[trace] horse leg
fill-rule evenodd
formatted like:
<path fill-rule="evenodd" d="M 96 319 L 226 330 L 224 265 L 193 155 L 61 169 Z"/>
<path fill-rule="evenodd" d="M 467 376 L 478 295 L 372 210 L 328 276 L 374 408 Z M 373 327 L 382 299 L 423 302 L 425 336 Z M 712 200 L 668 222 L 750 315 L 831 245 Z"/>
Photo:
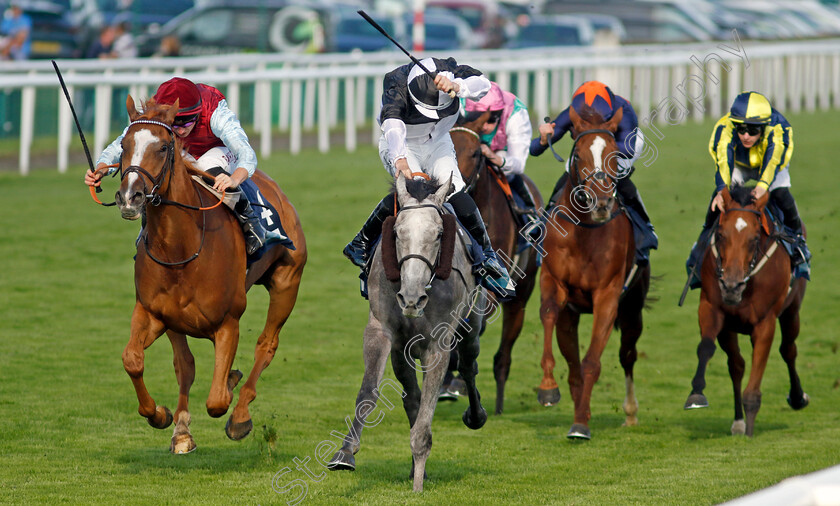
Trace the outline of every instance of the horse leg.
<path fill-rule="evenodd" d="M 410 442 L 412 453 L 412 459 L 413 491 L 422 493 L 424 480 L 426 476 L 425 467 L 432 445 L 432 438 L 431 425 L 438 398 L 439 389 L 446 371 L 445 365 L 448 361 L 449 351 L 442 347 L 434 345 L 426 348 L 421 355 L 421 366 L 425 372 L 419 406 L 414 423 L 411 428 Z M 406 364 L 402 368 L 410 368 L 410 365 Z"/>
<path fill-rule="evenodd" d="M 559 314 L 556 325 L 557 341 L 560 351 L 567 363 L 568 371 L 568 383 L 574 407 L 578 405 L 581 398 L 583 387 L 583 378 L 581 370 L 581 362 L 580 358 L 578 329 L 580 314 L 566 306 Z"/>
<path fill-rule="evenodd" d="M 755 419 L 760 408 L 761 402 L 761 395 L 760 386 L 766 366 L 774 335 L 776 321 L 774 317 L 769 316 L 754 326 L 751 338 L 753 346 L 753 353 L 750 376 L 743 394 L 743 403 L 746 416 L 746 428 L 745 435 L 749 437 L 753 435 Z"/>
<path fill-rule="evenodd" d="M 638 411 L 638 402 L 635 396 L 634 385 L 634 365 L 637 359 L 637 352 L 636 345 L 643 329 L 642 310 L 641 303 L 638 308 L 621 309 L 627 311 L 619 317 L 619 324 L 621 332 L 619 359 L 625 374 L 625 398 L 622 406 L 626 416 L 623 426 L 633 426 L 638 425 L 637 415 Z"/>
<path fill-rule="evenodd" d="M 723 326 L 723 316 L 721 312 L 713 307 L 701 294 L 701 300 L 698 311 L 701 334 L 701 340 L 697 348 L 698 366 L 692 382 L 692 390 L 685 403 L 684 409 L 708 408 L 708 402 L 703 392 L 706 386 L 705 377 L 706 366 L 715 352 L 716 347 L 715 341 Z"/>
<path fill-rule="evenodd" d="M 800 327 L 799 310 L 799 305 L 794 306 L 792 305 L 785 310 L 781 315 L 779 321 L 781 330 L 782 340 L 779 351 L 784 360 L 787 365 L 790 379 L 790 390 L 787 399 L 788 404 L 795 410 L 801 410 L 809 404 L 809 398 L 802 388 L 795 364 L 798 353 L 797 347 L 795 342 L 799 334 Z"/>
<path fill-rule="evenodd" d="M 738 339 L 738 333 L 725 329 L 717 336 L 721 347 L 727 355 L 728 359 L 727 363 L 730 376 L 732 381 L 734 397 L 734 417 L 730 432 L 734 435 L 743 435 L 746 429 L 746 425 L 744 420 L 743 403 L 741 391 L 742 381 L 745 369 L 745 362 L 741 354 Z"/>
<path fill-rule="evenodd" d="M 474 430 L 480 429 L 486 422 L 487 418 L 487 414 L 480 401 L 480 395 L 475 382 L 475 377 L 478 372 L 477 358 L 479 354 L 480 347 L 478 334 L 467 336 L 459 341 L 458 346 L 458 351 L 460 356 L 459 367 L 459 372 L 466 385 L 467 394 L 469 399 L 469 406 L 463 413 L 462 420 L 467 427 Z"/>
<path fill-rule="evenodd" d="M 404 388 L 403 405 L 410 427 L 413 430 L 417 420 L 421 405 L 422 393 L 417 381 L 417 370 L 426 371 L 425 367 L 419 368 L 412 358 L 407 357 L 404 349 L 392 348 L 391 353 L 391 361 L 393 370 L 397 379 Z M 445 362 L 442 357 L 439 363 L 435 364 L 434 368 L 443 371 L 440 381 L 441 384 L 447 368 L 448 356 Z M 412 464 L 409 478 L 413 480 L 415 475 L 415 459 L 412 455 Z M 432 385 L 424 375 L 424 391 L 427 391 L 426 385 Z M 422 344 L 418 343 L 415 349 Z"/>
<path fill-rule="evenodd" d="M 163 405 L 158 407 L 146 388 L 143 379 L 145 351 L 165 330 L 164 324 L 146 311 L 138 301 L 135 306 L 132 316 L 130 338 L 123 352 L 122 357 L 124 368 L 130 377 L 135 389 L 139 404 L 139 414 L 145 417 L 150 425 L 155 428 L 162 429 L 167 427 L 173 422 L 173 416 L 168 408 Z"/>
<path fill-rule="evenodd" d="M 551 406 L 558 403 L 560 399 L 559 388 L 554 378 L 553 372 L 555 365 L 552 347 L 552 337 L 559 313 L 561 309 L 558 300 L 562 300 L 565 306 L 566 292 L 554 282 L 544 269 L 541 278 L 541 298 L 540 317 L 544 330 L 544 346 L 541 364 L 544 374 L 538 392 L 538 401 L 544 406 Z M 557 293 L 563 291 L 562 295 Z"/>
<path fill-rule="evenodd" d="M 361 386 L 356 399 L 353 422 L 346 420 L 349 430 L 341 448 L 335 453 L 327 467 L 332 470 L 355 470 L 355 460 L 354 455 L 359 451 L 361 434 L 367 417 L 373 409 L 379 394 L 378 389 L 380 385 L 391 346 L 389 335 L 374 316 L 370 314 L 369 321 L 364 331 L 363 352 L 365 368 Z"/>
<path fill-rule="evenodd" d="M 613 290 L 607 289 L 593 293 L 593 321 L 591 343 L 581 363 L 583 386 L 579 401 L 575 401 L 575 409 L 574 422 L 567 436 L 569 438 L 575 438 L 590 439 L 591 435 L 588 424 L 591 417 L 590 408 L 591 393 L 600 375 L 601 369 L 601 363 L 600 358 L 605 348 L 617 316 L 618 304 L 618 298 Z"/>
<path fill-rule="evenodd" d="M 286 322 L 295 305 L 299 286 L 301 270 L 278 269 L 273 273 L 268 289 L 270 298 L 267 318 L 265 326 L 256 343 L 254 358 L 254 364 L 245 383 L 240 389 L 238 401 L 226 425 L 225 430 L 228 437 L 233 440 L 239 440 L 247 436 L 253 427 L 248 405 L 256 398 L 256 384 L 261 374 L 269 365 L 274 357 L 279 341 L 279 333 Z"/>
<path fill-rule="evenodd" d="M 231 368 L 238 344 L 239 336 L 239 320 L 231 316 L 227 316 L 213 337 L 215 352 L 214 370 L 209 394 L 206 403 L 206 408 L 209 415 L 215 418 L 223 416 L 227 411 L 233 398 L 230 386 Z"/>
<path fill-rule="evenodd" d="M 516 299 L 502 304 L 503 316 L 502 335 L 498 351 L 494 356 L 494 374 L 497 390 L 495 408 L 495 414 L 500 415 L 503 410 L 505 385 L 510 371 L 512 347 L 519 336 L 524 323 L 525 309 L 525 300 Z"/>
<path fill-rule="evenodd" d="M 181 454 L 189 453 L 195 450 L 196 446 L 189 430 L 189 425 L 192 419 L 188 410 L 189 392 L 195 378 L 195 365 L 194 358 L 188 346 L 186 335 L 169 330 L 167 333 L 173 349 L 173 360 L 176 377 L 179 385 L 179 394 L 178 405 L 174 416 L 175 426 L 170 447 L 170 453 Z"/>

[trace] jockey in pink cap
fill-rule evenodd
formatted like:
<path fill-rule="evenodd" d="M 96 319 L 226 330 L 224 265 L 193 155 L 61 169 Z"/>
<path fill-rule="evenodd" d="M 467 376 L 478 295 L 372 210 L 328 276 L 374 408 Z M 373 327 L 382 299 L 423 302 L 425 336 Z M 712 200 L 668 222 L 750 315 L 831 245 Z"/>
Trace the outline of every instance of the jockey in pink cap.
<path fill-rule="evenodd" d="M 478 101 L 463 100 L 464 117 L 470 120 L 490 110 L 491 115 L 478 132 L 482 142 L 481 149 L 488 162 L 500 169 L 506 176 L 511 188 L 522 198 L 525 207 L 522 211 L 529 221 L 538 221 L 534 200 L 522 177 L 529 152 L 532 130 L 529 114 L 524 104 L 512 93 L 502 90 L 497 83 L 491 82 L 490 91 Z"/>

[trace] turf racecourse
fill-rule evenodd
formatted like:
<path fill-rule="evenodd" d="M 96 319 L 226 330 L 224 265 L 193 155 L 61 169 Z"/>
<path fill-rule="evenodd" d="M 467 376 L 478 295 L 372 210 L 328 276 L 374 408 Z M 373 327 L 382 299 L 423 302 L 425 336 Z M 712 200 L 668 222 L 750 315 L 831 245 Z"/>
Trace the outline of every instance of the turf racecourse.
<path fill-rule="evenodd" d="M 81 181 L 83 167 L 74 167 L 68 175 L 41 169 L 24 178 L 12 173 L 0 173 L 0 372 L 0 502 L 19 504 L 98 503 L 109 504 L 284 504 L 304 490 L 290 484 L 306 484 L 305 504 L 713 504 L 740 496 L 790 477 L 840 463 L 840 381 L 837 300 L 840 239 L 837 235 L 836 114 L 790 115 L 796 142 L 792 169 L 793 191 L 809 231 L 815 266 L 803 309 L 798 366 L 811 406 L 797 413 L 785 404 L 789 379 L 775 343 L 762 386 L 763 402 L 753 439 L 728 435 L 734 409 L 724 353 L 717 351 L 707 373 L 709 409 L 685 412 L 682 408 L 696 364 L 698 292 L 691 293 L 683 309 L 675 305 L 684 281 L 683 261 L 699 229 L 714 177 L 707 148 L 711 122 L 662 129 L 658 161 L 634 175 L 660 236 L 661 249 L 653 253 L 654 295 L 660 298 L 646 314 L 636 373 L 640 426 L 622 428 L 623 375 L 618 362 L 616 332 L 604 353 L 602 374 L 592 396 L 592 441 L 578 444 L 564 438 L 573 418 L 565 364 L 557 353 L 562 401 L 546 409 L 536 403 L 542 336 L 536 295 L 532 298 L 524 330 L 514 350 L 504 415 L 490 417 L 484 429 L 470 432 L 460 421 L 465 401 L 439 404 L 433 426 L 434 441 L 424 494 L 411 493 L 408 425 L 400 403 L 378 425 L 365 431 L 355 473 L 324 473 L 314 459 L 319 444 L 346 430 L 344 418 L 351 414 L 363 371 L 361 345 L 368 305 L 358 295 L 356 271 L 339 253 L 385 190 L 387 181 L 374 149 L 366 145 L 353 155 L 336 148 L 329 156 L 310 151 L 295 157 L 277 153 L 260 166 L 278 181 L 300 212 L 310 252 L 298 303 L 282 334 L 276 358 L 263 375 L 251 410 L 256 430 L 242 442 L 230 442 L 223 433 L 225 419 L 211 419 L 204 409 L 212 368 L 212 346 L 205 340 L 190 340 L 198 367 L 191 407 L 197 452 L 177 457 L 167 452 L 172 430 L 155 431 L 137 413 L 137 400 L 121 362 L 134 301 L 132 259 L 138 224 L 123 221 L 116 210 L 93 205 Z M 170 347 L 165 337 L 147 350 L 145 379 L 157 402 L 174 409 L 178 395 Z M 264 321 L 268 297 L 259 286 L 250 295 L 235 366 L 250 371 L 255 340 Z M 501 323 L 495 322 L 483 336 L 478 383 L 489 412 L 495 399 L 491 359 L 498 345 Z M 529 160 L 528 172 L 547 193 L 560 171 L 550 154 Z M 102 199 L 112 196 L 117 181 L 108 179 Z M 295 467 L 308 458 L 311 477 Z M 591 319 L 583 318 L 581 335 L 587 336 Z M 742 350 L 749 354 L 749 338 L 741 337 Z M 558 151 L 568 152 L 568 138 Z"/>

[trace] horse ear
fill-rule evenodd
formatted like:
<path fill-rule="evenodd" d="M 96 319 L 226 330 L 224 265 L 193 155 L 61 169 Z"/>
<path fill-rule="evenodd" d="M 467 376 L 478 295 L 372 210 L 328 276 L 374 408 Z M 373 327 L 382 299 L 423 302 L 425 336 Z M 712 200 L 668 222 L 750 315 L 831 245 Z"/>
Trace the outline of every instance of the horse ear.
<path fill-rule="evenodd" d="M 169 109 L 166 113 L 163 121 L 169 125 L 172 125 L 179 109 L 179 105 L 180 99 L 176 99 L 173 105 Z"/>
<path fill-rule="evenodd" d="M 126 101 L 126 106 L 129 118 L 132 122 L 136 120 L 141 114 L 137 111 L 135 103 L 131 95 L 128 95 Z"/>
<path fill-rule="evenodd" d="M 397 191 L 398 202 L 401 207 L 405 206 L 410 196 L 408 194 L 406 188 L 406 181 L 404 176 L 402 172 L 399 172 L 397 176 L 396 182 L 395 186 Z"/>
<path fill-rule="evenodd" d="M 580 117 L 573 107 L 569 107 L 569 116 L 573 126 L 577 132 L 582 131 L 581 126 L 581 121 Z"/>
<path fill-rule="evenodd" d="M 721 195 L 723 199 L 724 203 L 724 208 L 728 208 L 732 201 L 732 198 L 728 187 L 723 187 L 725 188 L 721 191 Z"/>
<path fill-rule="evenodd" d="M 452 180 L 453 176 L 450 172 L 450 175 L 446 182 L 435 192 L 434 198 L 437 205 L 441 206 L 453 189 Z"/>
<path fill-rule="evenodd" d="M 612 132 L 616 132 L 619 125 L 623 117 L 623 108 L 618 108 L 610 120 L 605 125 L 606 129 Z"/>

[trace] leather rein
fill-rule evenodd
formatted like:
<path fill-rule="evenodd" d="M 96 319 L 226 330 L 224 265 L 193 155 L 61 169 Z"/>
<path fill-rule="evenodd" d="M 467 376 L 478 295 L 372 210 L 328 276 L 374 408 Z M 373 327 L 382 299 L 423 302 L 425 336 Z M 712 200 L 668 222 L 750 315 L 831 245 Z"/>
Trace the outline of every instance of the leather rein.
<path fill-rule="evenodd" d="M 767 249 L 763 255 L 759 254 L 762 240 L 757 242 L 749 268 L 749 272 L 743 280 L 738 284 L 745 284 L 756 274 L 760 271 L 769 259 L 775 252 L 778 246 L 778 241 L 773 240 L 771 246 Z M 711 251 L 715 260 L 715 267 L 718 280 L 722 280 L 723 275 L 722 260 L 716 245 L 717 230 L 712 235 L 710 246 Z M 726 209 L 722 215 L 734 211 L 742 211 L 754 214 L 758 217 L 760 230 L 763 226 L 761 212 L 753 209 L 740 208 Z M 772 235 L 767 237 L 772 239 Z"/>

